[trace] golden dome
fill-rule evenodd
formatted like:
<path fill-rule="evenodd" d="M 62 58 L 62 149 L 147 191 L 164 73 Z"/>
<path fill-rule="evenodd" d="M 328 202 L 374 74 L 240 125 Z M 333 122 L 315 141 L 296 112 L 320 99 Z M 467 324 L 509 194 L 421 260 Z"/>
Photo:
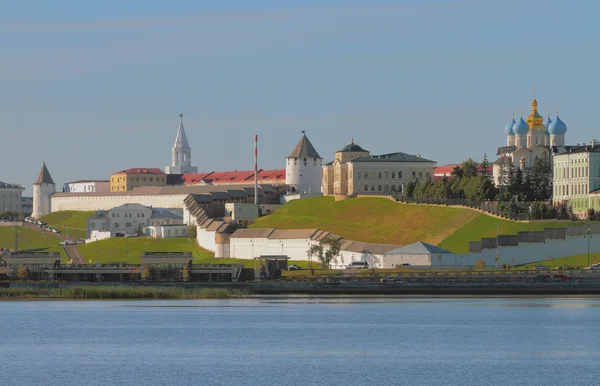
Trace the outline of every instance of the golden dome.
<path fill-rule="evenodd" d="M 536 99 L 535 94 L 531 103 L 532 109 L 530 114 L 526 120 L 531 130 L 545 130 L 544 122 L 543 124 L 544 119 L 538 112 L 538 103 Z"/>

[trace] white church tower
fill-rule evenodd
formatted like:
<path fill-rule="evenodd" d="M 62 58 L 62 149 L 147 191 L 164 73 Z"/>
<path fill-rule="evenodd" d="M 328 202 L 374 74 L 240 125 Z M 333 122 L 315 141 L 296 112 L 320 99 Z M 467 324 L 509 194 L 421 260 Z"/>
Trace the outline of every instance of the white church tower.
<path fill-rule="evenodd" d="M 307 193 L 321 193 L 322 158 L 317 152 L 303 131 L 303 136 L 293 150 L 286 159 L 286 183 L 294 192 Z"/>
<path fill-rule="evenodd" d="M 171 166 L 167 165 L 165 168 L 165 174 L 180 174 L 197 173 L 199 168 L 191 166 L 191 149 L 188 143 L 182 120 L 183 116 L 183 113 L 179 113 L 180 121 L 178 131 L 172 151 L 172 155 Z"/>
<path fill-rule="evenodd" d="M 56 191 L 56 186 L 44 162 L 37 179 L 33 186 L 33 208 L 32 217 L 38 219 L 47 214 L 51 213 L 51 197 Z"/>

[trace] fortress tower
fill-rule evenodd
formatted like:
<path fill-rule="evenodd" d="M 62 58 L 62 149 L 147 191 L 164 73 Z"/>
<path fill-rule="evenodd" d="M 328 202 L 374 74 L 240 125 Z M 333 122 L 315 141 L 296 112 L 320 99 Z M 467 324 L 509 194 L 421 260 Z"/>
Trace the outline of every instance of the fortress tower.
<path fill-rule="evenodd" d="M 293 150 L 286 159 L 286 184 L 290 186 L 293 191 L 303 193 L 321 193 L 321 188 L 322 158 L 317 152 L 303 131 L 303 136 Z"/>
<path fill-rule="evenodd" d="M 183 116 L 183 113 L 179 113 L 180 121 L 174 145 L 172 149 L 172 158 L 171 165 L 167 165 L 165 168 L 165 174 L 178 174 L 197 173 L 198 171 L 197 167 L 191 166 L 191 149 L 188 143 L 182 120 Z"/>
<path fill-rule="evenodd" d="M 56 186 L 44 162 L 37 179 L 33 186 L 33 208 L 32 217 L 37 219 L 47 214 L 51 213 L 51 197 L 56 191 Z"/>

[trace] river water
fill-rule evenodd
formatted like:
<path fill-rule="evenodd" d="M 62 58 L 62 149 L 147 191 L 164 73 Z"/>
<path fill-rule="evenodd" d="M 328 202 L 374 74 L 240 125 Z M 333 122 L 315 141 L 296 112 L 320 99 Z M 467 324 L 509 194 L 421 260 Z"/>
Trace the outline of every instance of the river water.
<path fill-rule="evenodd" d="M 293 385 L 297 384 L 428 385 L 591 385 L 600 383 L 600 298 L 430 298 L 408 297 L 266 297 L 237 300 L 159 301 L 14 301 L 0 302 L 0 385 Z"/>

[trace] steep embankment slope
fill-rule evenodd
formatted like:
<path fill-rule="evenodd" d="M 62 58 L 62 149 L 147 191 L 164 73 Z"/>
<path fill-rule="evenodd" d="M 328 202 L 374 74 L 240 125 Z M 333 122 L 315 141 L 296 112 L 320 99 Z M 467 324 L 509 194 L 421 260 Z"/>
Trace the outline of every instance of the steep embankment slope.
<path fill-rule="evenodd" d="M 258 228 L 264 227 L 282 229 L 317 228 L 330 231 L 345 238 L 365 242 L 395 244 L 405 245 L 420 240 L 433 244 L 437 244 L 476 217 L 480 214 L 470 210 L 437 206 L 411 205 L 399 203 L 383 198 L 355 198 L 337 202 L 331 197 L 319 197 L 292 201 L 279 209 L 274 214 L 260 218 L 252 226 Z"/>
<path fill-rule="evenodd" d="M 519 223 L 492 217 L 470 209 L 430 205 L 421 205 L 397 203 L 384 198 L 357 198 L 336 202 L 330 196 L 291 201 L 272 214 L 258 219 L 251 227 L 284 229 L 317 228 L 330 231 L 348 239 L 366 242 L 406 245 L 418 241 L 424 241 L 460 253 L 468 252 L 468 242 L 486 237 L 495 237 L 497 229 L 500 234 L 515 234 L 520 231 L 529 231 L 542 230 L 547 227 L 563 227 L 569 224 L 564 222 L 549 222 Z"/>

